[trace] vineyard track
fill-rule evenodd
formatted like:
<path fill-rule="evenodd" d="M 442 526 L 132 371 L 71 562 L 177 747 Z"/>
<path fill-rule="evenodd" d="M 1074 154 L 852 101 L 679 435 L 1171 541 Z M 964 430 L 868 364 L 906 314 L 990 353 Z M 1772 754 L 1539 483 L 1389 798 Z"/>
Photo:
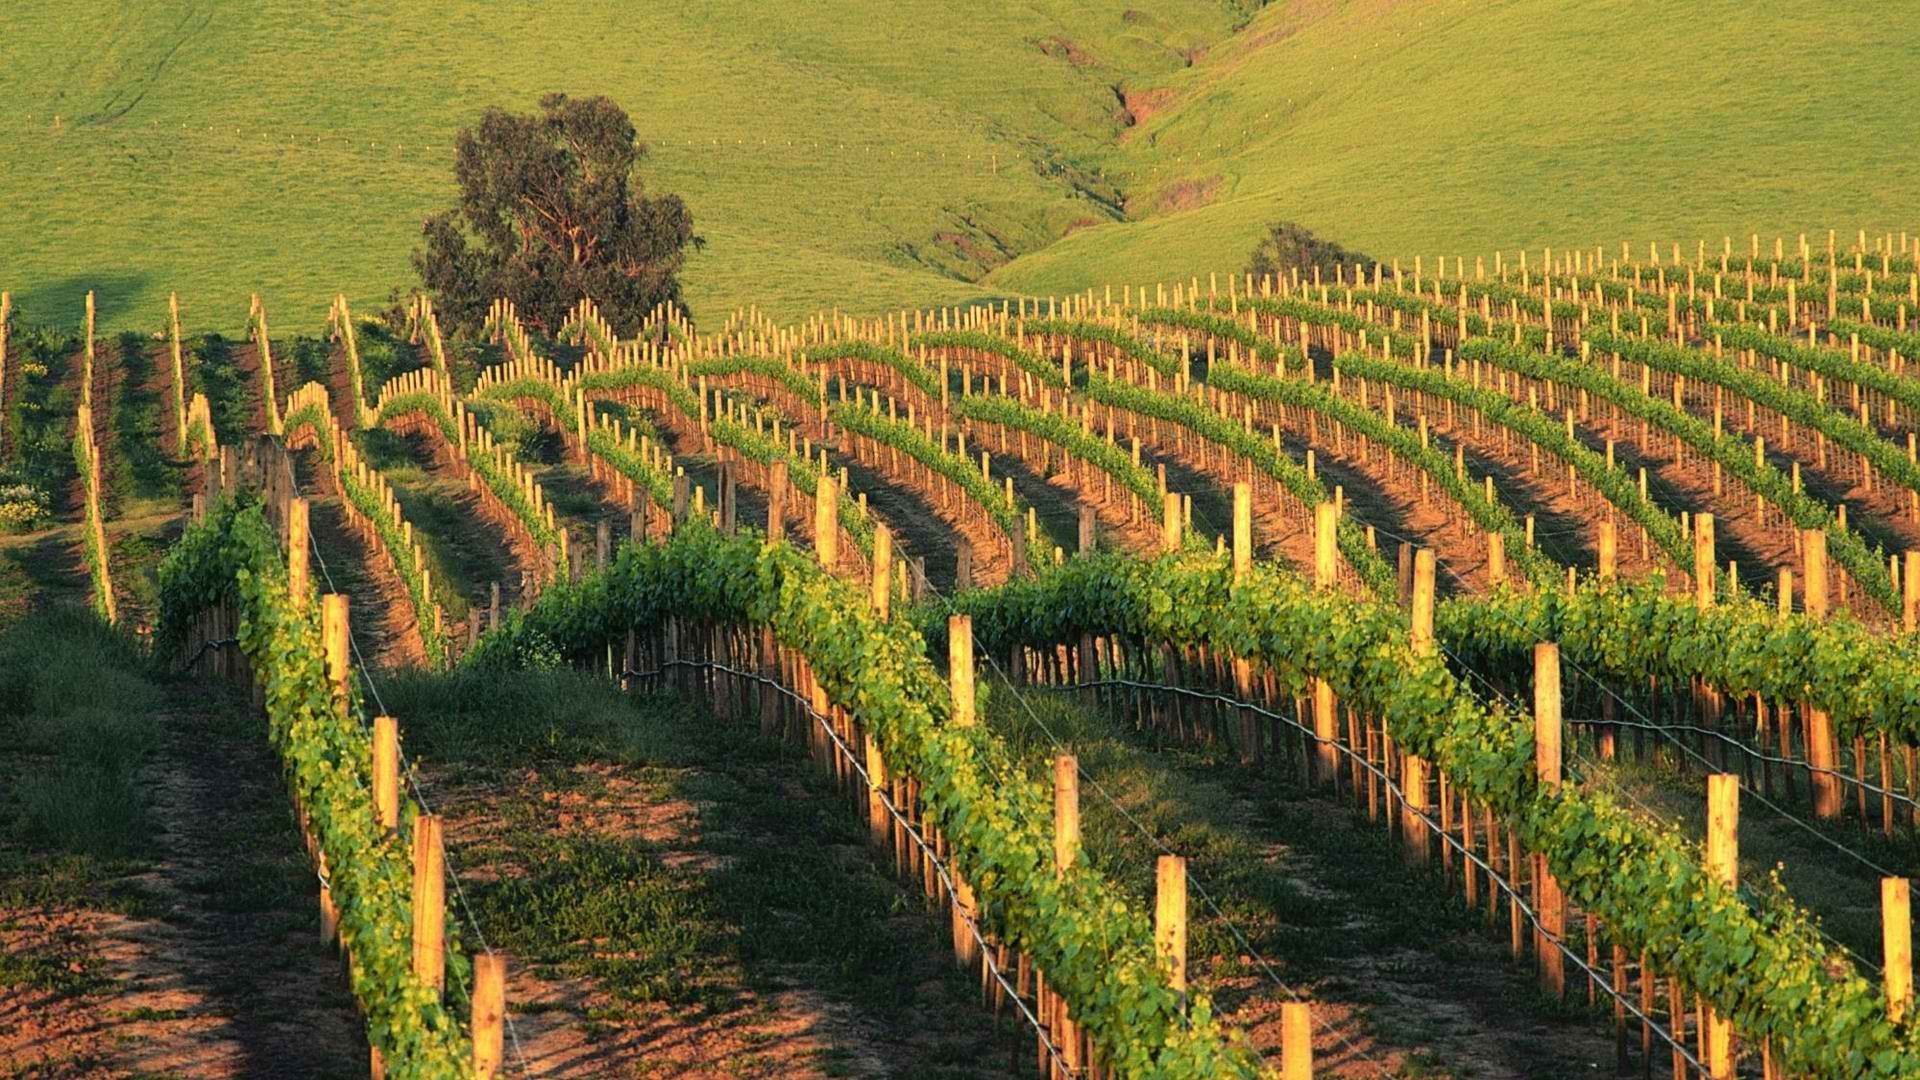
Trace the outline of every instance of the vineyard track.
<path fill-rule="evenodd" d="M 1798 578 L 1800 563 L 1793 535 L 1779 527 L 1777 521 L 1762 522 L 1756 519 L 1752 499 L 1737 499 L 1713 494 L 1711 467 L 1694 462 L 1677 463 L 1671 455 L 1656 450 L 1650 455 L 1637 439 L 1621 439 L 1615 442 L 1616 459 L 1624 469 L 1647 468 L 1651 498 L 1675 511 L 1710 512 L 1714 514 L 1716 556 L 1723 572 L 1727 561 L 1737 561 L 1743 584 L 1751 590 L 1774 587 L 1780 569 L 1792 569 Z"/>
<path fill-rule="evenodd" d="M 453 476 L 453 466 L 446 451 L 436 440 L 416 434 L 408 436 L 387 436 L 397 440 L 420 475 L 419 480 L 387 469 L 406 520 L 414 524 L 415 537 L 448 575 L 444 580 L 436 570 L 436 583 L 459 593 L 469 605 L 466 617 L 458 619 L 448 612 L 448 634 L 464 645 L 468 621 L 480 616 L 479 630 L 484 631 L 492 584 L 499 583 L 503 613 L 520 604 L 523 575 L 531 572 L 532 565 L 487 515 L 480 497 Z"/>
<path fill-rule="evenodd" d="M 974 581 L 978 584 L 994 584 L 1006 581 L 1010 567 L 1005 544 L 990 524 L 977 524 L 971 519 L 963 529 L 918 490 L 877 467 L 843 456 L 839 463 L 846 467 L 853 487 L 867 495 L 869 509 L 894 531 L 895 558 L 923 558 L 928 582 L 937 592 L 951 593 L 956 579 L 959 544 L 963 537 L 971 546 Z M 748 517 L 746 523 L 764 526 L 764 512 L 758 522 Z"/>
<path fill-rule="evenodd" d="M 1082 770 L 1082 825 L 1093 860 L 1147 903 L 1152 894 L 1153 847 L 1134 822 L 1160 837 L 1176 837 L 1194 881 L 1189 930 L 1189 973 L 1195 985 L 1211 989 L 1221 1018 L 1247 1034 L 1269 1063 L 1280 1059 L 1280 1006 L 1294 998 L 1275 979 L 1314 1004 L 1315 1075 L 1357 1080 L 1385 1074 L 1513 1080 L 1612 1069 L 1611 1036 L 1576 1010 L 1557 1012 L 1540 1006 L 1530 970 L 1510 962 L 1502 941 L 1433 878 L 1408 871 L 1382 829 L 1353 804 L 1309 791 L 1296 771 L 1277 761 L 1258 768 L 1242 767 L 1225 745 L 1182 745 L 1137 731 L 1123 709 L 1072 702 L 1064 692 L 1020 688 L 1039 719 L 1070 744 Z M 1043 769 L 1051 747 L 1019 705 L 998 703 L 990 720 Z M 1250 952 L 1197 892 L 1203 887 L 1246 937 Z M 995 685 L 996 701 L 1015 692 L 1003 683 Z M 1095 783 L 1114 798 L 1111 804 L 1095 792 Z M 1270 974 L 1252 954 L 1274 965 Z"/>
<path fill-rule="evenodd" d="M 249 340 L 241 340 L 231 344 L 236 370 L 240 376 L 241 396 L 246 412 L 249 433 L 267 431 L 266 407 L 260 373 L 260 355 L 258 347 Z M 275 391 L 283 398 L 298 385 L 298 381 L 290 378 L 289 365 L 280 357 L 275 357 Z M 222 443 L 238 442 L 235 433 L 222 432 Z"/>
<path fill-rule="evenodd" d="M 523 760 L 512 753 L 441 751 L 421 778 L 447 823 L 448 848 L 481 922 L 514 959 L 507 992 L 516 1009 L 517 1049 L 536 1076 L 890 1077 L 911 1060 L 954 1080 L 1005 1078 L 1018 1050 L 974 1000 L 978 991 L 939 954 L 944 924 L 915 909 L 864 848 L 864 824 L 831 795 L 799 751 L 718 721 L 711 713 L 669 693 L 640 693 L 629 702 L 600 682 L 587 698 L 619 718 L 597 739 L 566 738 L 567 750 Z M 523 920 L 602 889 L 607 896 L 564 929 L 526 927 Z M 644 904 L 660 921 L 613 917 L 585 923 L 589 911 L 619 911 L 622 903 Z"/>
<path fill-rule="evenodd" d="M 1774 519 L 1763 524 L 1755 519 L 1753 498 L 1713 493 L 1713 467 L 1694 459 L 1676 460 L 1672 452 L 1673 438 L 1662 431 L 1642 440 L 1634 423 L 1627 421 L 1616 423 L 1598 416 L 1576 424 L 1589 448 L 1600 449 L 1611 438 L 1620 467 L 1630 471 L 1645 466 L 1649 475 L 1651 497 L 1672 511 L 1713 512 L 1716 523 L 1716 545 L 1723 565 L 1729 558 L 1739 563 L 1743 580 L 1750 589 L 1774 584 L 1778 569 L 1798 569 L 1799 561 L 1794 534 Z M 1865 604 L 1868 611 L 1878 606 L 1855 592 L 1849 606 Z M 1771 455 L 1782 466 L 1796 460 L 1788 455 Z M 1638 551 L 1637 545 L 1628 545 L 1623 534 L 1622 551 Z M 1778 510 L 1769 504 L 1769 518 L 1777 518 Z"/>
<path fill-rule="evenodd" d="M 0 912 L 0 941 L 15 956 L 52 949 L 98 988 L 77 994 L 30 990 L 0 996 L 0 1067 L 55 1080 L 117 1080 L 164 1075 L 205 1080 L 266 1076 L 348 1078 L 364 1075 L 367 1051 L 361 1023 L 334 957 L 317 941 L 311 909 L 315 886 L 287 807 L 278 767 L 242 691 L 178 680 L 168 685 L 157 717 L 162 741 L 141 771 L 156 842 L 137 874 L 89 889 L 105 905 Z"/>
<path fill-rule="evenodd" d="M 309 499 L 312 541 L 319 554 L 313 565 L 315 585 L 322 590 L 347 594 L 353 638 L 367 667 L 378 669 L 423 665 L 426 656 L 404 589 L 397 576 L 375 567 L 376 553 L 355 534 L 348 523 L 341 500 L 330 493 L 311 452 L 295 453 L 296 489 Z"/>
<path fill-rule="evenodd" d="M 695 421 L 674 409 L 668 408 L 642 408 L 637 411 L 652 421 L 676 466 L 683 467 L 694 486 L 706 492 L 707 504 L 711 509 L 720 487 L 719 468 L 723 448 L 718 442 L 702 436 Z M 765 528 L 769 505 L 767 493 L 760 487 L 748 483 L 745 470 L 736 470 L 737 521 Z M 814 536 L 814 523 L 807 501 L 790 499 L 785 509 L 786 534 L 790 542 L 811 550 Z M 877 523 L 888 525 L 898 536 L 902 531 L 870 502 L 869 509 Z M 855 463 L 850 460 L 835 460 L 830 453 L 829 460 L 837 472 L 840 465 L 848 465 L 851 477 Z M 813 448 L 816 459 L 822 448 L 817 442 Z M 855 498 L 856 491 L 841 492 L 847 498 Z"/>
<path fill-rule="evenodd" d="M 69 410 L 65 416 L 53 418 L 51 422 L 66 433 L 61 447 L 69 475 L 59 491 L 55 492 L 50 510 L 53 515 L 70 515 L 77 521 L 82 514 L 86 499 L 84 482 L 72 465 L 71 452 L 65 452 L 65 442 L 77 433 L 77 414 Z M 76 339 L 75 348 L 65 357 L 64 366 L 59 375 L 56 393 L 63 394 L 76 408 L 82 401 L 82 385 L 85 381 L 84 344 Z M 94 375 L 94 435 L 97 446 L 105 447 L 111 436 L 101 405 L 105 401 L 98 396 L 102 374 L 97 366 Z"/>

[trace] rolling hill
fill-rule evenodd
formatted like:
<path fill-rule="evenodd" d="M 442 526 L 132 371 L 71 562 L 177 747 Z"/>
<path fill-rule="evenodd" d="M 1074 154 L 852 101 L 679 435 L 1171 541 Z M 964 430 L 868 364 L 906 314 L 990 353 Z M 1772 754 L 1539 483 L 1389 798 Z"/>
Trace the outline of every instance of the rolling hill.
<path fill-rule="evenodd" d="M 1146 0 L 1100 7 L 1045 0 L 993 7 L 931 3 L 624 5 L 596 1 L 515 14 L 481 3 L 109 5 L 77 12 L 45 0 L 20 0 L 0 37 L 1 120 L 0 278 L 25 320 L 76 322 L 84 290 L 99 290 L 105 326 L 156 327 L 174 290 L 196 325 L 239 328 L 254 290 L 287 329 L 317 327 L 335 290 L 365 309 L 411 278 L 407 260 L 422 216 L 451 200 L 451 137 L 487 105 L 530 109 L 543 92 L 607 93 L 628 108 L 652 150 L 646 181 L 686 196 L 707 243 L 686 274 L 696 314 L 712 315 L 754 296 L 781 296 L 786 319 L 853 295 L 878 308 L 1239 266 L 1266 221 L 1286 217 L 1376 254 L 1435 252 L 1434 244 L 1575 244 L 1854 225 L 1898 229 L 1920 172 L 1910 153 L 1920 122 L 1911 109 L 1920 12 L 1895 3 L 1766 6 L 1347 0 L 1277 3 L 1252 13 L 1220 0 Z"/>

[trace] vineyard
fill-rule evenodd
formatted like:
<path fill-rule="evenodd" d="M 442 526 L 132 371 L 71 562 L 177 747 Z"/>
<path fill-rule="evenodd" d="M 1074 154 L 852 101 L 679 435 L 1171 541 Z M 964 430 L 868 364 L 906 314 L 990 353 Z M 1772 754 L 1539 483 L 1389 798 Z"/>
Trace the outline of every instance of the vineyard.
<path fill-rule="evenodd" d="M 479 339 L 447 334 L 424 297 L 374 319 L 337 296 L 324 323 L 290 335 L 255 296 L 242 338 L 192 332 L 191 296 L 154 332 L 102 336 L 89 293 L 82 328 L 0 296 L 0 573 L 0 839 L 0 1075 L 1273 1077 L 1649 1075 L 1782 1078 L 1920 1076 L 1909 897 L 1920 845 L 1920 236 L 1862 233 L 1402 259 L 1261 276 L 1237 272 L 857 317 L 833 309 L 787 325 L 751 307 L 698 327 L 666 308 L 623 338 L 586 299 L 552 338 L 497 301 Z"/>

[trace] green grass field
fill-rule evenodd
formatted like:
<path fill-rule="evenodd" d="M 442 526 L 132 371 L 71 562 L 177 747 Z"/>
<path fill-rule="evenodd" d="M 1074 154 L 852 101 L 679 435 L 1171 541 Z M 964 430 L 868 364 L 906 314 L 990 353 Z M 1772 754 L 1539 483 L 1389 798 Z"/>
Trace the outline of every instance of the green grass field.
<path fill-rule="evenodd" d="M 685 275 L 699 317 L 758 301 L 784 319 L 837 303 L 870 310 L 1239 267 L 1265 221 L 1285 217 L 1378 255 L 1438 254 L 1437 244 L 1569 245 L 1837 227 L 1899 230 L 1920 173 L 1912 154 L 1920 118 L 1907 104 L 1920 80 L 1920 9 L 1887 0 L 1788 5 L 1340 0 L 1287 0 L 1248 16 L 1254 0 L 1144 0 L 1101 7 L 1046 0 L 1003 6 L 903 3 L 622 5 L 597 0 L 522 13 L 468 0 L 326 8 L 280 2 L 71 6 L 24 0 L 10 7 L 1 46 L 0 288 L 12 288 L 22 321 L 78 322 L 82 292 L 98 289 L 106 328 L 157 328 L 173 289 L 192 328 L 239 329 L 254 290 L 287 332 L 317 330 L 335 290 L 365 309 L 405 283 L 421 217 L 451 200 L 451 136 L 488 104 L 530 110 L 542 92 L 606 93 L 625 105 L 653 150 L 647 180 L 687 197 L 707 244 Z M 1119 90 L 1157 107 L 1128 128 Z"/>
<path fill-rule="evenodd" d="M 1285 217 L 1377 257 L 1475 256 L 1499 248 L 1636 244 L 1681 242 L 1690 255 L 1696 240 L 1775 235 L 1838 228 L 1843 234 L 1919 228 L 1920 160 L 1900 149 L 1920 141 L 1920 113 L 1909 107 L 1920 82 L 1920 7 L 1878 0 L 1799 5 L 1736 2 L 1588 4 L 1569 0 L 1350 1 L 1276 4 L 1200 64 L 1162 80 L 1178 103 L 1128 133 L 1101 163 L 1127 177 L 1144 202 L 1182 183 L 1213 189 L 1209 205 L 1081 232 L 996 272 L 990 280 L 1008 289 L 1041 292 L 1240 268 L 1267 221 Z"/>

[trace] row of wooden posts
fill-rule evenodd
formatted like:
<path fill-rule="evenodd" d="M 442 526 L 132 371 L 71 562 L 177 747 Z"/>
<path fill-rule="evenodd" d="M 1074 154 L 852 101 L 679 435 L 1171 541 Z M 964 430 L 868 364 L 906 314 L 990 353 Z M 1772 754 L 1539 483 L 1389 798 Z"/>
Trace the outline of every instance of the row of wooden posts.
<path fill-rule="evenodd" d="M 244 474 L 233 466 L 230 448 L 219 454 L 209 475 L 211 492 L 194 495 L 194 517 L 203 516 L 211 498 L 218 499 L 221 479 L 229 485 L 249 481 L 262 485 L 271 517 L 277 517 L 286 543 L 289 603 L 303 609 L 313 595 L 310 573 L 310 506 L 307 499 L 292 495 L 290 483 L 273 479 L 287 468 L 284 454 L 250 453 Z M 422 809 L 413 820 L 410 842 L 412 873 L 412 973 L 425 984 L 443 993 L 445 981 L 445 875 L 444 836 L 441 818 Z M 502 1064 L 506 962 L 501 954 L 489 952 L 474 957 L 470 1023 L 472 1068 L 482 1078 L 498 1075 Z M 253 685 L 256 708 L 265 703 L 245 655 L 233 647 L 240 617 L 231 600 L 216 604 L 197 621 L 184 649 L 202 674 L 234 678 Z M 401 833 L 401 779 L 397 721 L 391 716 L 375 716 L 371 736 L 372 798 L 378 823 L 391 837 Z M 350 715 L 352 680 L 349 602 L 345 593 L 319 595 L 324 657 L 336 707 L 344 718 Z M 307 849 L 319 876 L 320 937 L 324 943 L 337 944 L 346 963 L 352 965 L 351 944 L 339 935 L 340 914 L 329 886 L 325 850 L 303 807 L 296 807 Z M 385 1067 L 377 1044 L 370 1046 L 370 1072 L 375 1078 L 384 1077 Z"/>
<path fill-rule="evenodd" d="M 412 973 L 437 992 L 445 992 L 445 862 L 442 818 L 421 807 L 413 822 L 410 844 L 412 872 Z M 474 956 L 470 1027 L 473 1070 L 481 1078 L 496 1076 L 502 1066 L 506 962 L 499 953 L 489 952 Z M 399 729 L 395 717 L 375 716 L 372 734 L 372 794 L 378 824 L 391 837 L 401 833 Z M 322 635 L 327 672 L 334 689 L 335 706 L 345 716 L 351 706 L 352 674 L 349 603 L 346 594 L 328 593 L 321 596 Z M 304 497 L 289 500 L 287 542 L 290 600 L 301 607 L 309 596 L 308 543 L 309 508 Z M 326 879 L 325 854 L 308 828 L 308 844 L 322 877 L 320 900 L 322 942 L 336 942 L 351 964 L 350 944 L 338 935 L 338 917 Z M 377 1080 L 386 1073 L 377 1045 L 370 1047 L 370 1072 Z"/>
<path fill-rule="evenodd" d="M 1452 808 L 1444 776 L 1437 776 L 1430 763 L 1400 752 L 1401 813 L 1388 815 L 1389 828 L 1398 825 L 1411 863 L 1428 865 L 1436 826 L 1431 787 L 1438 780 L 1443 797 L 1437 828 L 1445 830 Z M 1535 767 L 1541 785 L 1554 790 L 1562 781 L 1563 732 L 1561 668 L 1557 644 L 1539 643 L 1534 650 Z M 1890 1015 L 1898 1021 L 1910 1009 L 1913 990 L 1909 881 L 1890 876 L 1882 881 L 1883 981 Z M 1705 866 L 1710 875 L 1729 888 L 1738 886 L 1738 813 L 1740 776 L 1721 772 L 1707 777 L 1708 805 Z M 1535 885 L 1536 948 L 1543 987 L 1557 997 L 1566 993 L 1565 964 L 1561 950 L 1568 918 L 1565 897 L 1538 854 L 1530 862 Z M 1312 680 L 1312 773 L 1324 781 L 1338 778 L 1341 737 L 1338 702 L 1325 680 Z M 1432 652 L 1435 563 L 1432 551 L 1421 549 L 1411 561 L 1411 637 L 1417 651 Z M 1734 1061 L 1731 1024 L 1704 1007 L 1700 1054 L 1713 1078 L 1733 1076 Z M 1238 581 L 1251 567 L 1251 492 L 1247 484 L 1235 485 L 1234 572 Z M 1316 587 L 1335 587 L 1332 507 L 1323 504 L 1316 516 Z M 1059 662 L 1047 654 L 1017 649 L 1012 665 L 1016 678 L 1063 676 L 1074 669 L 1072 652 L 1063 647 Z M 1711 603 L 1711 518 L 1699 543 L 1700 603 Z M 1089 681 L 1102 653 L 1083 642 L 1077 665 L 1081 681 Z M 1243 662 L 1234 662 L 1234 682 L 1243 702 L 1250 701 L 1253 680 Z M 1623 951 L 1615 946 L 1614 995 L 1624 994 Z M 1515 949 L 1521 939 L 1518 893 L 1513 896 Z M 1687 1064 L 1676 1045 L 1673 1061 L 1675 1077 L 1684 1076 Z M 1624 1054 L 1624 1003 L 1614 1011 Z M 1767 1076 L 1777 1076 L 1768 1046 L 1761 1047 Z M 1168 514 L 1167 544 L 1177 544 L 1176 519 Z M 1648 985 L 1643 982 L 1642 1008 L 1650 1008 Z M 1684 1017 L 1677 988 L 1673 1014 Z M 1822 611 L 1823 594 L 1815 593 L 1814 608 Z M 1474 890 L 1469 869 L 1467 885 L 1470 902 Z M 1823 775 L 1838 791 L 1834 773 Z M 1677 1040 L 1685 1033 L 1677 1027 L 1670 1035 Z M 1451 848 L 1441 847 L 1451 867 Z M 1589 950 L 1594 929 L 1589 919 Z"/>
<path fill-rule="evenodd" d="M 945 862 L 946 842 L 932 825 L 917 821 L 918 783 L 890 769 L 851 711 L 831 703 L 802 658 L 773 642 L 766 631 L 720 632 L 675 621 L 657 629 L 654 643 L 642 646 L 629 633 L 622 677 L 661 678 L 669 668 L 703 670 L 702 679 L 676 681 L 681 690 L 707 692 L 722 715 L 757 708 L 764 732 L 784 732 L 790 707 L 764 695 L 754 699 L 745 688 L 751 672 L 785 686 L 794 702 L 804 702 L 818 726 L 807 726 L 814 753 L 864 808 L 876 848 L 894 852 L 897 868 L 949 908 L 956 964 L 980 973 L 983 991 L 997 1007 L 1005 1005 L 1004 989 L 989 972 L 1014 968 L 1015 994 L 1032 996 L 1038 1020 L 1034 1061 L 1049 1079 L 1108 1076 L 1066 1001 L 1047 987 L 1044 975 L 1008 946 L 992 944 L 985 934 L 978 903 L 957 867 Z M 1186 990 L 1187 888 L 1185 859 L 1163 854 L 1156 865 L 1155 940 L 1175 991 Z M 1079 770 L 1075 757 L 1062 753 L 1053 759 L 1055 872 L 1064 874 L 1077 857 L 1080 843 Z M 950 723 L 961 728 L 977 724 L 975 654 L 970 617 L 958 614 L 949 618 L 949 683 L 953 704 Z M 1283 1006 L 1283 1080 L 1308 1080 L 1312 1074 L 1312 1026 L 1307 1003 L 1291 1002 Z M 885 619 L 896 589 L 890 533 L 879 526 L 865 595 L 875 614 Z M 829 569 L 842 570 L 831 542 L 815 556 Z M 833 502 L 824 498 L 820 535 L 835 535 L 828 518 Z M 637 654 L 655 656 L 652 672 L 635 671 Z M 944 863 L 952 886 L 943 888 L 937 870 Z M 769 520 L 773 540 L 779 539 L 778 516 Z M 1083 538 L 1090 543 L 1092 534 L 1083 521 Z M 991 957 L 979 947 L 986 941 Z"/>

